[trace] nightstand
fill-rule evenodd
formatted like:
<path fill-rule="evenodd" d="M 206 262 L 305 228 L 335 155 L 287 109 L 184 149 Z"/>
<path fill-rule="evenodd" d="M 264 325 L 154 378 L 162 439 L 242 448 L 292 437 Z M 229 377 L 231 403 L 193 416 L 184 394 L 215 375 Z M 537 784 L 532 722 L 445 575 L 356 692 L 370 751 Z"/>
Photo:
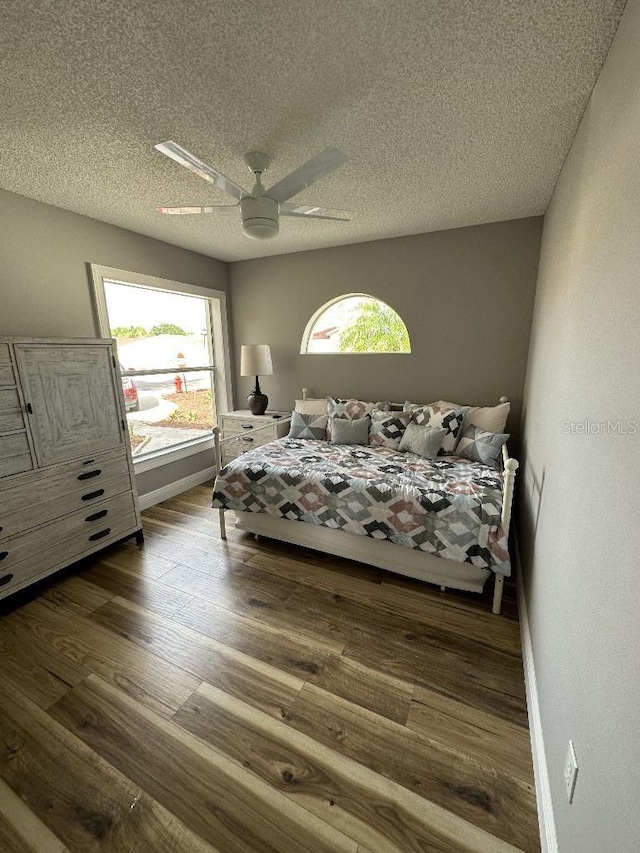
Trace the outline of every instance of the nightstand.
<path fill-rule="evenodd" d="M 272 417 L 277 414 L 281 418 L 288 418 L 292 412 L 268 411 L 263 415 L 254 415 L 248 410 L 237 410 L 220 416 L 219 424 L 221 432 L 221 439 L 226 439 L 232 436 L 238 436 L 238 442 L 229 442 L 221 444 L 222 466 L 226 465 L 233 459 L 250 449 L 263 445 L 287 435 L 290 427 L 290 421 L 283 422 L 278 418 Z"/>

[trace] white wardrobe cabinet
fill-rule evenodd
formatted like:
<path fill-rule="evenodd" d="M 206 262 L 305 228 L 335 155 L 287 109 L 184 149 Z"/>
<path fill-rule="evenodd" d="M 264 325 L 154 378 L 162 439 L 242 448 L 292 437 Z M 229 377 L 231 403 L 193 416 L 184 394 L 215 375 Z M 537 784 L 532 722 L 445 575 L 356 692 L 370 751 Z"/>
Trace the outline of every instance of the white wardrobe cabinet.
<path fill-rule="evenodd" d="M 101 339 L 55 340 L 0 338 L 0 599 L 114 542 L 135 535 L 137 543 L 142 543 L 143 536 L 114 341 Z"/>

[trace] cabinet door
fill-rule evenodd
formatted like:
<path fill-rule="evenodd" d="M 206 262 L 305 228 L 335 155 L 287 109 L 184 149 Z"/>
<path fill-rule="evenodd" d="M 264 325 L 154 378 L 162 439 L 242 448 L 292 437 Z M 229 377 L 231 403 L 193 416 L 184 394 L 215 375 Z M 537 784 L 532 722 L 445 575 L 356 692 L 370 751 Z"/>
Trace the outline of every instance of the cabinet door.
<path fill-rule="evenodd" d="M 112 368 L 112 352 L 110 346 L 90 345 L 39 345 L 15 344 L 15 351 L 38 464 L 44 466 L 96 453 L 123 444 L 121 418 Z"/>

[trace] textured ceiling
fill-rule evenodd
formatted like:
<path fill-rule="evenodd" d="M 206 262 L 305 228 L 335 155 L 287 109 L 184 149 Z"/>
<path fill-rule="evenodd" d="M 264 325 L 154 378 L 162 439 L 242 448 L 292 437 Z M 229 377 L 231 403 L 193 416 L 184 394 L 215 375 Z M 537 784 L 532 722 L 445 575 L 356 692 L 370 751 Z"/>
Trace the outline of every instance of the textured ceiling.
<path fill-rule="evenodd" d="M 236 260 L 528 216 L 543 213 L 623 10 L 623 0 L 264 0 L 4 0 L 0 4 L 0 187 L 225 260 Z M 299 202 L 354 210 L 352 223 L 282 219 L 280 236 L 271 242 L 255 242 L 242 235 L 238 210 L 194 217 L 167 217 L 154 213 L 155 205 L 200 205 L 233 203 L 233 199 L 152 149 L 155 142 L 172 138 L 250 190 L 252 180 L 241 159 L 247 150 L 262 150 L 273 157 L 267 187 L 326 146 L 335 145 L 350 157 L 345 166 L 295 198 Z"/>

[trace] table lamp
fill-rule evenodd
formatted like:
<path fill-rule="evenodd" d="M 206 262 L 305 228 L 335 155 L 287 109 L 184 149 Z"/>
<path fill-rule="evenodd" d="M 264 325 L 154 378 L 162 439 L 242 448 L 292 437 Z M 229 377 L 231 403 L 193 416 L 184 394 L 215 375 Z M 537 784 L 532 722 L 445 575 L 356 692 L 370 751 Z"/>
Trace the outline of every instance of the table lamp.
<path fill-rule="evenodd" d="M 269 345 L 259 344 L 261 345 L 241 345 L 241 376 L 255 376 L 255 386 L 247 398 L 249 409 L 253 415 L 263 415 L 267 409 L 268 397 L 260 391 L 259 376 L 273 375 L 271 354 Z"/>

